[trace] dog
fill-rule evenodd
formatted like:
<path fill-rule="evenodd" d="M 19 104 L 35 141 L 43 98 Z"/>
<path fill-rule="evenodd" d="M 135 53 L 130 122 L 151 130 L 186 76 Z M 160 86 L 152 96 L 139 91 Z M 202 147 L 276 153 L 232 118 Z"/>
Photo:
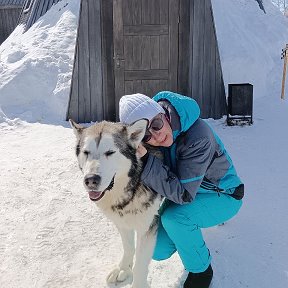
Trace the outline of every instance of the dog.
<path fill-rule="evenodd" d="M 140 180 L 141 173 L 143 169 L 141 160 L 137 154 L 137 148 L 144 136 L 148 122 L 147 120 L 140 120 L 131 125 L 126 125 L 118 123 L 103 121 L 86 128 L 76 123 L 72 120 L 69 120 L 77 139 L 76 146 L 76 154 L 79 166 L 84 175 L 83 182 L 85 188 L 90 198 L 116 226 L 121 236 L 124 252 L 120 263 L 108 275 L 106 279 L 107 283 L 115 283 L 124 281 L 132 276 L 133 279 L 131 288 L 144 288 L 149 287 L 147 282 L 148 268 L 155 247 L 159 217 L 158 211 L 163 201 L 163 197 L 142 184 Z M 135 233 L 137 235 L 136 248 L 134 242 Z M 133 260 L 135 257 L 135 262 L 133 267 Z"/>

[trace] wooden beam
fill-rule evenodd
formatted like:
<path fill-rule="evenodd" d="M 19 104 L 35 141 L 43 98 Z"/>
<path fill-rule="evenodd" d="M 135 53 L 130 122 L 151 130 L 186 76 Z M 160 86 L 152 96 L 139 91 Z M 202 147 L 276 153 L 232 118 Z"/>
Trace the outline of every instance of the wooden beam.
<path fill-rule="evenodd" d="M 288 44 L 286 44 L 286 46 L 283 50 L 282 48 L 282 53 L 283 53 L 281 58 L 284 59 L 283 71 L 282 84 L 281 99 L 285 99 L 285 88 L 286 76 L 287 66 L 287 62 L 288 52 L 287 54 L 288 48 Z"/>

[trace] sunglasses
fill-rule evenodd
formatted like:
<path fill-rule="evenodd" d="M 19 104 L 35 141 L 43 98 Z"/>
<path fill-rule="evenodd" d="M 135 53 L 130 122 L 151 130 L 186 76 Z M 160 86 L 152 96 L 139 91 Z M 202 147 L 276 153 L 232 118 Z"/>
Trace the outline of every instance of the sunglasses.
<path fill-rule="evenodd" d="M 151 134 L 150 130 L 156 131 L 156 132 L 161 130 L 163 128 L 164 124 L 164 122 L 162 118 L 165 115 L 161 114 L 160 117 L 156 118 L 153 119 L 150 124 L 146 130 L 145 134 L 142 140 L 142 142 L 146 143 L 149 142 L 152 137 L 152 132 Z"/>

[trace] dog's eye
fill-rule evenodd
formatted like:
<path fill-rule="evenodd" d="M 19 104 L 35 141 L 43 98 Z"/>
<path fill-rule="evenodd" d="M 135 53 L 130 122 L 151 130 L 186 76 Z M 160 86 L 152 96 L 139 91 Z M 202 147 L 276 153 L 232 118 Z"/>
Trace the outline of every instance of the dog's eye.
<path fill-rule="evenodd" d="M 105 151 L 105 156 L 108 156 L 106 157 L 110 156 L 116 152 L 114 151 L 110 150 L 106 152 Z"/>
<path fill-rule="evenodd" d="M 90 152 L 85 150 L 84 152 L 83 150 L 83 154 L 88 157 L 88 156 L 90 153 Z"/>

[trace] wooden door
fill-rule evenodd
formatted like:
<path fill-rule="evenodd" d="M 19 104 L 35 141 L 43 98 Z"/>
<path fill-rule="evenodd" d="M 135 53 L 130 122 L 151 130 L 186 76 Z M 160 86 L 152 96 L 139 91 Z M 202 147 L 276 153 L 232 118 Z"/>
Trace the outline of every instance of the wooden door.
<path fill-rule="evenodd" d="M 113 0 L 113 31 L 114 53 L 115 100 L 116 112 L 118 118 L 118 106 L 119 100 L 124 94 L 141 93 L 151 97 L 159 91 L 164 90 L 177 91 L 178 61 L 178 35 L 179 13 L 179 0 Z"/>

